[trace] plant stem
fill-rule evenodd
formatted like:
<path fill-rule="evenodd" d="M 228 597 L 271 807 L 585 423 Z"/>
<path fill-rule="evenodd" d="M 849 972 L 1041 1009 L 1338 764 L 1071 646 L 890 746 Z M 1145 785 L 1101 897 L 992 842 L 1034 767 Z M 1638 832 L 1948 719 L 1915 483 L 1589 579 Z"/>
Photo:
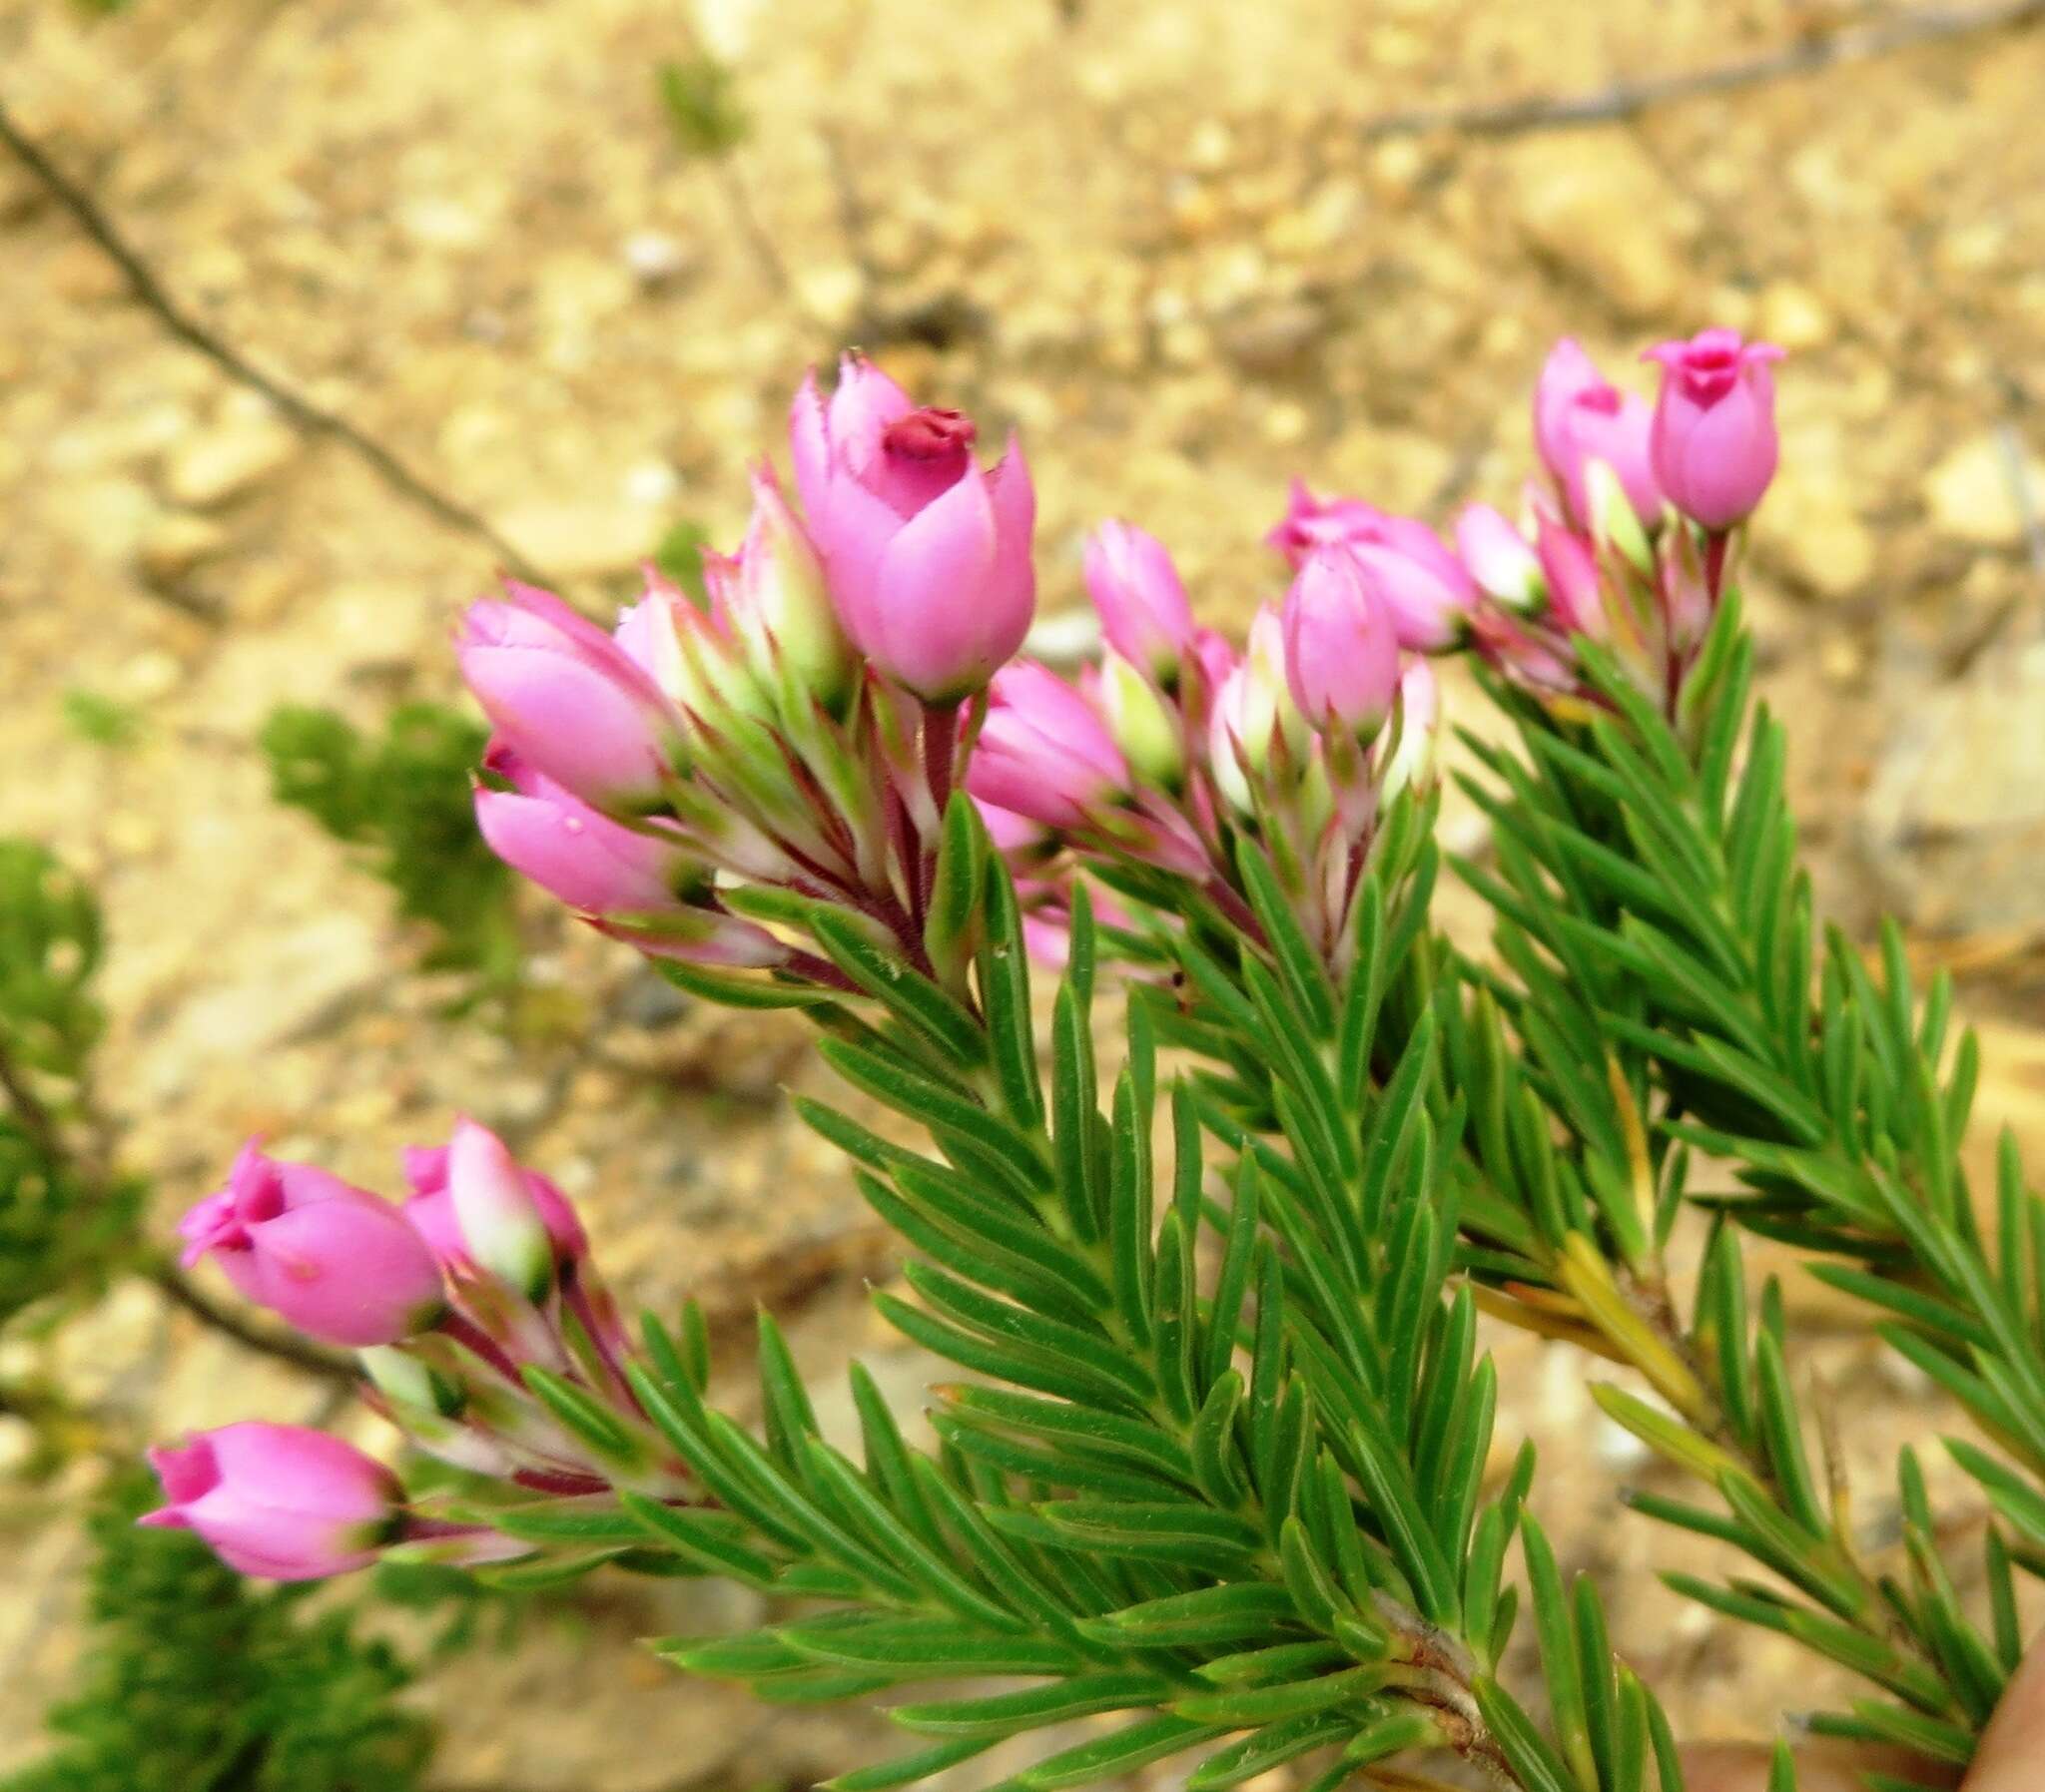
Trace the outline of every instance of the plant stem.
<path fill-rule="evenodd" d="M 211 1328 L 247 1348 L 324 1379 L 351 1387 L 356 1379 L 354 1365 L 347 1359 L 311 1342 L 252 1323 L 233 1308 L 217 1302 L 176 1264 L 166 1258 L 142 1264 L 139 1272 L 175 1304 Z"/>
<path fill-rule="evenodd" d="M 194 1317 L 244 1346 L 331 1381 L 352 1383 L 355 1373 L 349 1360 L 307 1341 L 251 1323 L 234 1310 L 215 1302 L 170 1257 L 150 1256 L 135 1265 L 136 1271 Z M 26 1071 L 0 1036 L 0 1094 L 49 1164 L 72 1175 L 95 1203 L 105 1197 L 112 1169 L 99 1158 L 109 1153 L 112 1126 L 87 1096 L 85 1123 L 97 1146 L 92 1162 L 71 1146 L 62 1122 L 32 1086 Z"/>

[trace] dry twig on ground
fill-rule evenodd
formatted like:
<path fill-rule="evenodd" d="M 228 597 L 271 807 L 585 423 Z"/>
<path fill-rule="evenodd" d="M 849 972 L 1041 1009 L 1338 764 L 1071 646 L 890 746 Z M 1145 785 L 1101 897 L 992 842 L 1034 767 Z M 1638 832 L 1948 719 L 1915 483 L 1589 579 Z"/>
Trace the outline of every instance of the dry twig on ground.
<path fill-rule="evenodd" d="M 57 166 L 0 102 L 0 142 L 123 273 L 133 298 L 173 335 L 239 383 L 261 394 L 290 422 L 310 436 L 334 438 L 343 444 L 394 492 L 444 525 L 482 542 L 504 567 L 533 582 L 546 583 L 543 575 L 479 513 L 449 496 L 346 418 L 318 405 L 261 368 L 181 306 L 96 201 Z"/>
<path fill-rule="evenodd" d="M 1832 68 L 1938 42 L 2020 27 L 2045 19 L 2045 0 L 1990 0 L 1986 5 L 1924 7 L 1866 25 L 1802 39 L 1780 48 L 1695 70 L 1622 82 L 1578 95 L 1547 95 L 1494 103 L 1404 109 L 1365 119 L 1357 129 L 1365 142 L 1436 133 L 1477 137 L 1512 137 L 1547 130 L 1631 120 L 1652 109 L 1675 102 L 1816 75 Z"/>

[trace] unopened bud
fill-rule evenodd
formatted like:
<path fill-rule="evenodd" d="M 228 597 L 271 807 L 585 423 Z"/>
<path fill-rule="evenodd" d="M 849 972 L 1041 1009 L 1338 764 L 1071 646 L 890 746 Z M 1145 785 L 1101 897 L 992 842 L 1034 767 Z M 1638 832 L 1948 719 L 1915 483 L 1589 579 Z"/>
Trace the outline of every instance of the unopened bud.
<path fill-rule="evenodd" d="M 1500 606 L 1516 614 L 1538 614 L 1547 602 L 1547 587 L 1540 560 L 1533 547 L 1503 514 L 1488 505 L 1472 505 L 1463 512 L 1456 529 L 1457 546 L 1465 566 L 1479 587 Z"/>
<path fill-rule="evenodd" d="M 1584 463 L 1584 483 L 1588 525 L 1594 541 L 1614 548 L 1638 571 L 1652 578 L 1655 567 L 1654 553 L 1645 529 L 1616 470 L 1605 460 L 1593 458 Z"/>
<path fill-rule="evenodd" d="M 1099 702 L 1111 735 L 1137 779 L 1168 789 L 1176 788 L 1184 773 L 1183 743 L 1177 717 L 1151 682 L 1128 660 L 1111 648 L 1104 650 L 1100 671 Z"/>

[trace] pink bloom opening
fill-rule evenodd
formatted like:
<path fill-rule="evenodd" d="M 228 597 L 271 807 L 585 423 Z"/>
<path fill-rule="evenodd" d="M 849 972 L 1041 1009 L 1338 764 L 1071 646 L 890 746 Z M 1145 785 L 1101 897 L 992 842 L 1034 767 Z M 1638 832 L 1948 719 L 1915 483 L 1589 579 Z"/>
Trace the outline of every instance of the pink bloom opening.
<path fill-rule="evenodd" d="M 1785 351 L 1770 343 L 1745 341 L 1736 330 L 1709 327 L 1689 340 L 1668 341 L 1646 351 L 1642 358 L 1660 363 L 1664 376 L 1653 419 L 1652 448 L 1656 472 L 1672 503 L 1706 530 L 1722 533 L 1742 521 L 1757 506 L 1772 479 L 1778 458 L 1771 366 Z"/>

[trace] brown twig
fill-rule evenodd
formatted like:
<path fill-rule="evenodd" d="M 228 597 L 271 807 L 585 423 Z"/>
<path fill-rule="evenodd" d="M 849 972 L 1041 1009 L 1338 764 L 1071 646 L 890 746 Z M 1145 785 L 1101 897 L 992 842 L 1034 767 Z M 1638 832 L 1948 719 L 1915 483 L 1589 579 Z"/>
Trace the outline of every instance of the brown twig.
<path fill-rule="evenodd" d="M 772 236 L 757 213 L 744 177 L 727 156 L 712 160 L 711 169 L 723 195 L 727 209 L 732 214 L 754 260 L 767 282 L 783 299 L 794 301 L 794 283 Z"/>
<path fill-rule="evenodd" d="M 328 1380 L 352 1388 L 356 1378 L 353 1363 L 311 1342 L 252 1323 L 234 1308 L 216 1301 L 174 1262 L 159 1260 L 143 1264 L 139 1272 L 177 1305 L 213 1329 L 248 1348 Z"/>
<path fill-rule="evenodd" d="M 379 442 L 345 418 L 319 405 L 250 362 L 241 352 L 182 307 L 92 197 L 54 165 L 42 148 L 24 133 L 0 101 L 0 141 L 125 276 L 133 298 L 173 335 L 239 383 L 260 393 L 306 435 L 337 439 L 367 465 L 391 490 L 444 525 L 484 543 L 503 566 L 534 583 L 546 583 L 543 574 L 480 514 L 443 493 Z"/>
<path fill-rule="evenodd" d="M 1357 132 L 1365 142 L 1436 133 L 1503 139 L 1549 130 L 1632 120 L 1650 110 L 1680 101 L 1812 76 L 1845 64 L 1869 60 L 1935 42 L 2020 27 L 2045 18 L 2045 0 L 1994 0 L 1974 6 L 1926 6 L 1876 23 L 1803 39 L 1784 47 L 1691 71 L 1612 85 L 1585 93 L 1456 106 L 1408 108 L 1362 120 Z"/>
<path fill-rule="evenodd" d="M 883 276 L 872 251 L 869 232 L 870 216 L 859 190 L 843 140 L 837 129 L 828 123 L 819 128 L 840 228 L 862 284 L 861 313 L 871 312 L 874 295 L 882 284 Z"/>

